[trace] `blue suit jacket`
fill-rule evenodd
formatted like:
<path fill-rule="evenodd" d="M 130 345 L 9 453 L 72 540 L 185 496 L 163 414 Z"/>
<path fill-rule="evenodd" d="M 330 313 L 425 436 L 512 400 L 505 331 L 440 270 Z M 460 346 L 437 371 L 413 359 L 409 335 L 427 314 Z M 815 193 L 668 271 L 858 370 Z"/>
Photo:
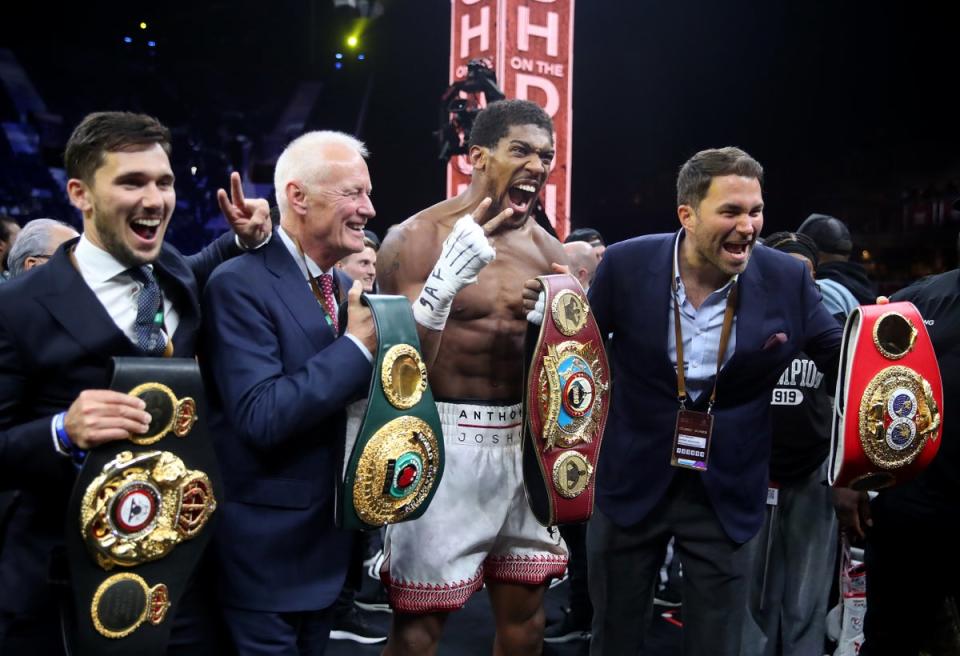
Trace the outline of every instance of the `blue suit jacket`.
<path fill-rule="evenodd" d="M 204 336 L 207 357 L 202 363 L 215 410 L 213 433 L 223 472 L 227 499 L 221 506 L 217 540 L 221 569 L 221 591 L 225 604 L 244 609 L 277 612 L 323 609 L 333 603 L 342 586 L 348 562 L 351 535 L 333 527 L 337 457 L 342 444 L 346 404 L 366 394 L 373 367 L 351 339 L 334 335 L 294 259 L 276 234 L 266 247 L 226 263 L 215 271 L 204 292 Z M 337 271 L 340 290 L 349 289 L 349 279 Z"/>
<path fill-rule="evenodd" d="M 669 358 L 667 348 L 674 233 L 634 238 L 608 247 L 588 296 L 602 335 L 613 335 L 607 348 L 613 376 L 611 408 L 597 470 L 597 505 L 617 524 L 624 527 L 640 522 L 661 501 L 676 471 L 670 462 L 678 405 L 676 371 Z M 842 330 L 822 304 L 820 295 L 806 268 L 793 257 L 757 245 L 744 273 L 740 275 L 736 319 L 736 350 L 719 374 L 713 436 L 707 472 L 702 475 L 708 496 L 727 534 L 738 543 L 745 542 L 760 528 L 763 518 L 771 446 L 770 401 L 773 388 L 783 369 L 802 348 L 829 377 L 835 375 Z M 703 394 L 698 405 L 705 406 L 707 394 Z"/>
<path fill-rule="evenodd" d="M 53 591 L 49 585 L 52 554 L 62 548 L 66 506 L 77 473 L 72 463 L 54 450 L 50 429 L 52 416 L 67 409 L 83 389 L 107 388 L 112 357 L 143 355 L 120 330 L 72 264 L 67 253 L 77 241 L 72 240 L 61 247 L 47 263 L 0 287 L 0 488 L 21 490 L 0 549 L 0 610 L 22 613 L 55 612 Z M 164 245 L 154 266 L 163 293 L 171 298 L 181 318 L 173 339 L 175 355 L 189 358 L 195 354 L 200 321 L 199 289 L 216 265 L 239 252 L 230 233 L 188 259 L 171 246 Z"/>

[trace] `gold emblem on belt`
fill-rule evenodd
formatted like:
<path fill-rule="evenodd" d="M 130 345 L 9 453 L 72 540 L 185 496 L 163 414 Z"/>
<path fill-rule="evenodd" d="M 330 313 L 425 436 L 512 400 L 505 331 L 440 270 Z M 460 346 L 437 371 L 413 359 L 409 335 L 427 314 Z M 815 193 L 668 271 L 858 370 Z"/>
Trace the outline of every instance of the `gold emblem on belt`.
<path fill-rule="evenodd" d="M 359 518 L 368 524 L 379 525 L 398 522 L 416 510 L 427 498 L 434 484 L 438 468 L 439 445 L 436 436 L 428 423 L 414 416 L 402 416 L 389 421 L 370 438 L 357 464 L 353 490 L 354 507 Z"/>
<path fill-rule="evenodd" d="M 930 384 L 911 368 L 900 366 L 891 366 L 880 371 L 868 384 L 861 400 L 859 415 L 860 438 L 865 454 L 874 465 L 886 469 L 899 468 L 911 463 L 921 451 L 928 437 L 936 438 L 936 430 L 940 426 L 941 418 Z"/>
<path fill-rule="evenodd" d="M 87 487 L 81 505 L 80 529 L 89 551 L 102 569 L 109 570 L 116 566 L 134 566 L 164 557 L 180 542 L 192 538 L 202 529 L 217 506 L 211 482 L 203 471 L 188 470 L 181 459 L 167 451 L 148 451 L 136 455 L 124 450 L 104 466 L 102 472 Z"/>
<path fill-rule="evenodd" d="M 384 356 L 380 374 L 382 387 L 389 402 L 396 408 L 402 410 L 410 409 L 420 402 L 423 393 L 427 387 L 427 370 L 418 350 L 409 344 L 396 344 L 389 349 Z"/>
<path fill-rule="evenodd" d="M 568 499 L 576 497 L 586 489 L 593 472 L 593 467 L 579 452 L 571 450 L 563 453 L 557 458 L 553 466 L 553 485 L 560 495 Z"/>
<path fill-rule="evenodd" d="M 151 416 L 151 421 L 146 434 L 131 436 L 130 440 L 139 445 L 149 445 L 155 443 L 171 432 L 180 437 L 185 437 L 192 429 L 198 418 L 195 399 L 188 397 L 179 400 L 170 387 L 156 382 L 140 384 L 128 393 L 145 401 L 145 409 Z"/>
<path fill-rule="evenodd" d="M 150 587 L 142 577 L 132 573 L 118 573 L 107 578 L 96 590 L 91 605 L 91 616 L 95 629 L 103 636 L 114 639 L 126 637 L 147 621 L 154 625 L 161 623 L 170 607 L 168 588 L 162 583 Z"/>

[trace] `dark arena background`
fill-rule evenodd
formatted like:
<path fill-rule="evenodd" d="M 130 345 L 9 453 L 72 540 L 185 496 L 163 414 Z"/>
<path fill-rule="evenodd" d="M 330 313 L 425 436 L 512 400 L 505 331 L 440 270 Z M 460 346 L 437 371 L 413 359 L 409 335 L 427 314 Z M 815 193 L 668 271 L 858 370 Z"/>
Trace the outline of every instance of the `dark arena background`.
<path fill-rule="evenodd" d="M 829 214 L 847 221 L 854 240 L 853 258 L 863 263 L 883 294 L 892 292 L 921 277 L 957 267 L 960 224 L 960 119 L 956 88 L 960 80 L 956 3 L 897 2 L 693 0 L 575 0 L 570 228 L 596 227 L 610 244 L 637 235 L 677 229 L 675 178 L 680 165 L 698 149 L 739 145 L 765 166 L 765 234 L 796 229 L 811 212 Z M 72 128 L 92 110 L 128 110 L 152 114 L 173 129 L 177 208 L 166 237 L 186 253 L 193 253 L 226 229 L 215 196 L 235 169 L 243 174 L 248 194 L 272 197 L 273 166 L 279 153 L 292 138 L 307 130 L 334 129 L 353 133 L 368 144 L 377 217 L 367 226 L 382 238 L 388 227 L 441 200 L 446 192 L 446 170 L 437 133 L 449 118 L 441 99 L 450 82 L 451 0 L 221 0 L 155 3 L 108 0 L 60 3 L 6 1 L 0 21 L 0 212 L 23 224 L 36 217 L 53 217 L 81 227 L 80 215 L 66 200 L 63 148 Z M 492 648 L 492 618 L 486 596 L 478 593 L 448 624 L 440 654 L 489 654 Z M 658 608 L 645 654 L 679 654 L 682 610 Z M 554 622 L 568 596 L 565 582 L 547 596 L 547 617 Z M 330 644 L 331 654 L 379 654 L 382 645 Z M 586 654 L 587 642 L 549 645 L 546 653 Z M 385 632 L 390 616 L 382 612 L 378 628 Z"/>
<path fill-rule="evenodd" d="M 810 212 L 830 213 L 847 221 L 854 234 L 856 256 L 863 259 L 883 291 L 893 290 L 918 277 L 955 266 L 959 212 L 952 207 L 960 192 L 956 93 L 958 59 L 954 33 L 956 11 L 921 3 L 776 3 L 683 1 L 672 3 L 581 0 L 576 4 L 574 46 L 572 227 L 596 226 L 609 242 L 677 227 L 673 185 L 677 168 L 693 151 L 735 143 L 757 157 L 766 167 L 766 232 L 796 228 Z M 378 217 L 370 225 L 377 233 L 444 196 L 445 175 L 434 133 L 441 124 L 441 95 L 449 83 L 450 7 L 448 0 L 224 2 L 121 3 L 109 1 L 90 3 L 8 3 L 0 31 L 0 211 L 24 220 L 43 215 L 80 223 L 63 194 L 61 151 L 71 128 L 90 110 L 127 109 L 152 113 L 174 128 L 178 205 L 169 238 L 191 252 L 222 228 L 213 193 L 236 167 L 263 193 L 270 193 L 273 160 L 290 136 L 306 129 L 332 128 L 353 132 L 369 143 Z"/>

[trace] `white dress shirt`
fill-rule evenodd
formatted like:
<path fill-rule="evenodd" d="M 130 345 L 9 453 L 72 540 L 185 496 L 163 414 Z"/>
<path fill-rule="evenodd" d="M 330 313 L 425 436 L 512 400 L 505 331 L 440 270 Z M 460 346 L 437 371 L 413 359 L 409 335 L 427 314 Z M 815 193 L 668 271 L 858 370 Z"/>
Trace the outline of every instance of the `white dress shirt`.
<path fill-rule="evenodd" d="M 138 296 L 143 286 L 127 272 L 128 267 L 116 260 L 110 253 L 95 245 L 82 234 L 74 252 L 79 271 L 84 280 L 94 293 L 118 328 L 135 344 L 138 343 L 135 328 L 137 313 Z M 179 323 L 179 314 L 166 294 L 162 294 L 164 322 L 163 330 L 168 339 L 174 334 Z M 152 265 L 146 265 L 152 269 Z"/>

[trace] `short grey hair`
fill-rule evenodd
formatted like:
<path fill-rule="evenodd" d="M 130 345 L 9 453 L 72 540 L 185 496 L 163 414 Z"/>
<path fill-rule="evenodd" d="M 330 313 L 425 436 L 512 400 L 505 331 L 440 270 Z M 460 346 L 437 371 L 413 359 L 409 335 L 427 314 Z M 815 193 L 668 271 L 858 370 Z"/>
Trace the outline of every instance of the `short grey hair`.
<path fill-rule="evenodd" d="M 59 225 L 74 230 L 73 226 L 60 221 L 48 218 L 39 218 L 30 221 L 24 225 L 8 255 L 8 268 L 12 277 L 16 277 L 24 272 L 25 261 L 28 257 L 45 256 L 51 255 L 51 230 Z"/>
<path fill-rule="evenodd" d="M 342 132 L 325 130 L 306 133 L 289 143 L 277 160 L 274 177 L 274 182 L 276 198 L 281 215 L 285 215 L 289 210 L 285 189 L 288 184 L 295 181 L 306 185 L 315 184 L 323 179 L 328 172 L 329 164 L 324 158 L 318 155 L 317 151 L 327 146 L 336 145 L 347 147 L 366 159 L 369 153 L 365 144 L 351 135 Z"/>

